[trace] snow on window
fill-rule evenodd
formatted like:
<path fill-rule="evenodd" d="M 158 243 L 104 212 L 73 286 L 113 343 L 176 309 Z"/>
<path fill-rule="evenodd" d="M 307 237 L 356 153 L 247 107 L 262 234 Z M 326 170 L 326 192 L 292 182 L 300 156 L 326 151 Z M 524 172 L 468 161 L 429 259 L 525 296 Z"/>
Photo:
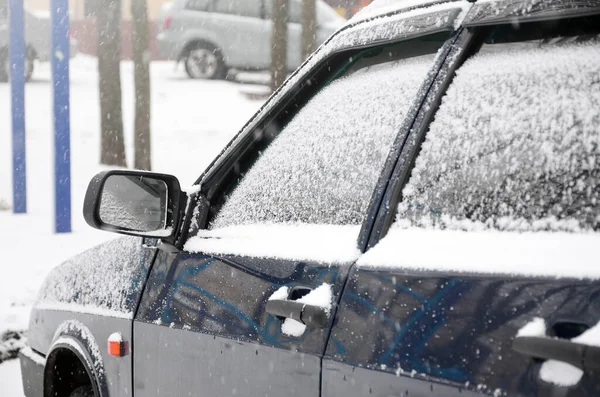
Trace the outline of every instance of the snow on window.
<path fill-rule="evenodd" d="M 536 337 L 545 336 L 547 328 L 545 321 L 543 318 L 536 317 L 531 321 L 521 328 L 517 333 L 517 337 L 521 336 L 522 337 Z"/>
<path fill-rule="evenodd" d="M 487 45 L 459 69 L 428 132 L 410 179 L 404 189 L 395 226 L 403 228 L 417 227 L 468 230 L 537 231 L 541 230 L 575 232 L 600 230 L 600 36 L 555 39 L 550 41 Z"/>
<path fill-rule="evenodd" d="M 248 172 L 223 207 L 211 227 L 220 228 L 234 225 L 272 223 L 297 223 L 355 225 L 362 223 L 369 200 L 394 138 L 412 101 L 435 56 L 431 54 L 367 67 L 332 82 L 313 97 L 285 127 Z"/>
<path fill-rule="evenodd" d="M 124 237 L 98 246 L 71 259 L 56 268 L 50 273 L 40 291 L 36 305 L 37 309 L 58 310 L 65 310 L 95 313 L 119 317 L 131 317 L 148 270 L 149 256 L 153 254 L 151 250 L 142 248 L 140 238 L 134 237 Z"/>

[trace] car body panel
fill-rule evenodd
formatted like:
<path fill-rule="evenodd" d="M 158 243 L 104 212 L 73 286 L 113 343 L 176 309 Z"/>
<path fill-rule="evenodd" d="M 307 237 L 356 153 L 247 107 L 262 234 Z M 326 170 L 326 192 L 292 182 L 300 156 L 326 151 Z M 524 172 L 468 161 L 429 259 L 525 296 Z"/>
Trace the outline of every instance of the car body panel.
<path fill-rule="evenodd" d="M 160 254 L 157 258 L 134 323 L 135 352 L 134 356 L 135 374 L 135 395 L 185 395 L 201 388 L 208 395 L 236 394 L 231 390 L 243 394 L 250 390 L 253 395 L 280 395 L 319 396 L 320 358 L 324 351 L 332 316 L 327 327 L 322 329 L 307 328 L 300 338 L 282 334 L 281 320 L 265 312 L 265 304 L 269 297 L 280 288 L 300 286 L 313 289 L 326 282 L 332 286 L 334 301 L 339 298 L 349 265 L 343 266 L 239 257 L 217 258 L 200 254 L 182 253 L 178 255 Z M 202 363 L 202 371 L 180 382 L 165 382 L 185 370 L 198 365 Z M 258 378 L 266 381 L 252 383 Z"/>
<path fill-rule="evenodd" d="M 115 332 L 119 332 L 126 341 L 132 342 L 132 318 L 141 297 L 141 293 L 155 254 L 155 250 L 142 245 L 142 239 L 137 237 L 126 237 L 104 243 L 73 258 L 55 268 L 47 278 L 39 293 L 38 299 L 31 311 L 28 338 L 28 346 L 47 357 L 57 338 L 69 330 L 68 324 L 75 322 L 87 328 L 91 339 L 96 341 L 97 348 L 92 348 L 86 340 L 75 335 L 70 336 L 76 340 L 91 354 L 92 350 L 98 350 L 102 356 L 104 369 L 107 380 L 107 389 L 110 395 L 131 395 L 132 356 L 128 355 L 122 358 L 108 356 L 106 345 L 109 335 Z"/>
<path fill-rule="evenodd" d="M 555 395 L 557 387 L 539 379 L 540 363 L 513 351 L 511 345 L 518 331 L 536 317 L 545 318 L 549 328 L 559 334 L 563 331 L 565 324 L 579 324 L 588 329 L 600 321 L 600 282 L 591 280 L 583 280 L 492 275 L 457 275 L 401 269 L 359 267 L 352 270 L 338 310 L 336 324 L 333 328 L 324 364 L 324 378 L 335 378 L 334 374 L 326 374 L 328 368 L 346 367 L 345 371 L 357 366 L 388 374 L 387 379 L 380 375 L 379 387 L 407 388 L 412 396 L 430 396 L 432 383 L 451 385 L 457 390 L 480 392 L 491 395 L 524 396 L 544 396 Z M 596 380 L 585 377 L 565 395 L 596 396 L 600 391 L 600 385 Z M 324 389 L 324 396 L 340 396 L 338 388 Z M 338 363 L 330 367 L 329 360 Z"/>

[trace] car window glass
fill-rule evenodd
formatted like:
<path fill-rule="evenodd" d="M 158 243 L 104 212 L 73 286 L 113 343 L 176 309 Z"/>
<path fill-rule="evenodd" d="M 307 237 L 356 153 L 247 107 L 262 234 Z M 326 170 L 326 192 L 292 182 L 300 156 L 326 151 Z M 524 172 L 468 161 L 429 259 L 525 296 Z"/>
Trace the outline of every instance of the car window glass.
<path fill-rule="evenodd" d="M 591 30 L 570 36 L 541 38 L 521 32 L 492 33 L 483 48 L 459 69 L 430 127 L 409 181 L 404 188 L 395 227 L 430 227 L 461 230 L 488 229 L 515 231 L 600 231 L 600 39 L 597 26 Z"/>
<path fill-rule="evenodd" d="M 242 16 L 254 17 L 259 18 L 261 13 L 261 0 L 216 0 L 215 12 L 220 13 L 230 14 Z"/>
<path fill-rule="evenodd" d="M 285 126 L 242 179 L 211 224 L 212 229 L 236 225 L 284 223 L 301 223 L 343 225 L 358 225 L 363 221 L 368 203 L 391 144 L 418 89 L 431 65 L 440 42 L 425 43 L 420 41 L 418 46 L 408 43 L 368 51 L 348 60 L 351 64 L 342 74 L 319 91 Z"/>
<path fill-rule="evenodd" d="M 289 0 L 287 4 L 288 8 L 288 23 L 301 23 L 302 7 L 301 2 L 297 0 Z M 265 0 L 265 18 L 270 20 L 272 17 L 273 0 Z"/>
<path fill-rule="evenodd" d="M 188 0 L 186 7 L 187 9 L 197 11 L 208 11 L 212 0 Z"/>

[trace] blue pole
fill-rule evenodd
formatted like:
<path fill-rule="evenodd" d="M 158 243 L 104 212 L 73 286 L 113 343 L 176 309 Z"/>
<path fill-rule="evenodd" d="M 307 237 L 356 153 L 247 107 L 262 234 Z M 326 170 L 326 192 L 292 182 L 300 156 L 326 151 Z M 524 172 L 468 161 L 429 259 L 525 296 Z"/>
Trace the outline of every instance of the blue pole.
<path fill-rule="evenodd" d="M 27 209 L 26 186 L 26 153 L 25 130 L 25 74 L 24 70 L 25 54 L 24 19 L 23 0 L 9 0 L 9 69 L 5 72 L 10 75 L 11 93 L 12 138 L 13 160 L 13 213 L 26 213 Z"/>
<path fill-rule="evenodd" d="M 68 0 L 51 0 L 52 47 L 51 52 L 52 79 L 53 85 L 54 140 L 55 148 L 55 156 L 54 160 L 55 170 L 55 233 L 66 233 L 71 232 L 71 207 L 70 144 L 70 115 L 69 92 L 69 47 L 70 43 L 69 34 Z"/>

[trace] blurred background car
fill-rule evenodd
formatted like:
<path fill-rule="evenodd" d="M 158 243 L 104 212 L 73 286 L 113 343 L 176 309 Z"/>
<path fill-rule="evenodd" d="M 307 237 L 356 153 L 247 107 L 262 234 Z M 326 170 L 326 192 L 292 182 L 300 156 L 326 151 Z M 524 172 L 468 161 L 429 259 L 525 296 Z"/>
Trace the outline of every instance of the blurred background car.
<path fill-rule="evenodd" d="M 50 34 L 51 22 L 49 13 L 35 12 L 24 11 L 25 32 L 26 49 L 25 64 L 24 68 L 26 80 L 30 80 L 34 70 L 36 60 L 43 61 L 50 61 L 51 36 Z M 6 82 L 9 78 L 10 65 L 9 64 L 9 31 L 8 8 L 5 1 L 0 7 L 0 81 Z M 77 53 L 78 43 L 76 39 L 70 37 L 70 58 L 74 57 Z"/>
<path fill-rule="evenodd" d="M 271 64 L 271 46 L 272 24 L 271 17 L 273 0 L 252 0 L 245 2 L 234 0 L 177 0 L 163 5 L 158 22 L 157 46 L 160 56 L 168 60 L 183 61 L 188 77 L 198 79 L 222 79 L 226 77 L 230 69 L 253 70 L 268 69 Z M 302 8 L 300 0 L 291 0 L 289 6 L 287 63 L 289 71 L 295 69 L 302 63 L 301 46 L 301 22 Z M 321 0 L 317 0 L 317 35 L 316 40 L 317 46 L 347 21 L 332 8 Z"/>

